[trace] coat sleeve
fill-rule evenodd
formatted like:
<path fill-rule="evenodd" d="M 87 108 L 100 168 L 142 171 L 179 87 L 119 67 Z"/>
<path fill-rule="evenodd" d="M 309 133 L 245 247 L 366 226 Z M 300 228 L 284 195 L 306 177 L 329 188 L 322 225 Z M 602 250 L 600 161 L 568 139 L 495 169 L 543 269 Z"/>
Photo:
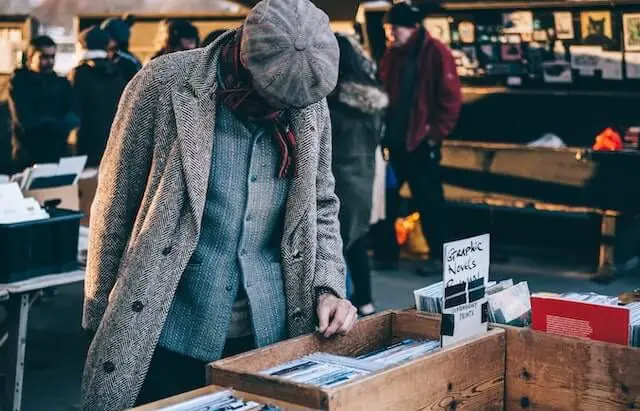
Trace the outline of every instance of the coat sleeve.
<path fill-rule="evenodd" d="M 317 243 L 316 266 L 314 278 L 314 283 L 316 298 L 323 293 L 331 293 L 341 298 L 345 298 L 346 278 L 346 269 L 343 254 L 343 247 L 338 220 L 339 202 L 335 192 L 335 180 L 331 169 L 332 155 L 332 136 L 330 116 L 326 101 L 321 103 L 320 127 L 319 158 L 316 184 L 317 198 Z"/>
<path fill-rule="evenodd" d="M 147 181 L 153 150 L 153 129 L 155 110 L 157 103 L 157 90 L 154 85 L 152 70 L 149 68 L 140 72 L 130 83 L 125 90 L 120 102 L 100 169 L 98 188 L 91 210 L 90 232 L 85 287 L 85 296 L 83 316 L 83 328 L 96 331 L 107 308 L 109 296 L 116 282 L 118 273 Z"/>
<path fill-rule="evenodd" d="M 437 109 L 437 114 L 430 123 L 427 137 L 436 141 L 440 141 L 448 137 L 454 129 L 458 119 L 462 103 L 461 86 L 454 58 L 448 50 L 444 49 L 440 53 L 439 59 L 437 60 L 440 65 L 435 72 L 439 73 L 441 80 L 435 83 L 439 85 L 436 99 Z"/>

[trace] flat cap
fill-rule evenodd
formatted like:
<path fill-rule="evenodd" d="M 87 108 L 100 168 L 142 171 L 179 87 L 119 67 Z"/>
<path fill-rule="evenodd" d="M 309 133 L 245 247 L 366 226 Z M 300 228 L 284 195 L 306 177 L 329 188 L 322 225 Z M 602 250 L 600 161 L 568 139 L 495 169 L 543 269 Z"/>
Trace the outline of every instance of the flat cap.
<path fill-rule="evenodd" d="M 247 17 L 244 24 L 240 50 L 241 62 L 251 75 L 254 85 L 258 91 L 289 107 L 300 108 L 308 106 L 321 100 L 331 93 L 336 86 L 338 77 L 339 51 L 337 41 L 330 27 L 328 16 L 308 0 L 263 0 L 254 7 Z"/>

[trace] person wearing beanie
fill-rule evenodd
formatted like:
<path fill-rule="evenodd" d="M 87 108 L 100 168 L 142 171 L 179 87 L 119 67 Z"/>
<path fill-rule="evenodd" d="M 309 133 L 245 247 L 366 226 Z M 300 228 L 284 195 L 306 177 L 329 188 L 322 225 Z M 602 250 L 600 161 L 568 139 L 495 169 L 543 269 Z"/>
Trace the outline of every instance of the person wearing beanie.
<path fill-rule="evenodd" d="M 345 297 L 345 266 L 338 219 L 339 202 L 334 192 L 335 181 L 331 171 L 331 125 L 326 97 L 337 85 L 339 49 L 327 16 L 308 0 L 263 0 L 251 10 L 241 28 L 227 32 L 208 47 L 170 54 L 149 62 L 127 86 L 114 121 L 100 168 L 98 188 L 93 205 L 86 276 L 83 326 L 92 336 L 83 376 L 82 408 L 91 411 L 118 410 L 194 389 L 205 384 L 205 363 L 317 330 L 324 339 L 349 332 L 357 319 L 356 310 Z"/>
<path fill-rule="evenodd" d="M 461 87 L 452 53 L 447 46 L 431 36 L 422 26 L 420 12 L 406 3 L 397 3 L 386 14 L 384 24 L 388 47 L 381 62 L 380 76 L 390 98 L 384 145 L 389 149 L 391 164 L 401 187 L 403 182 L 408 182 L 415 203 L 420 214 L 422 227 L 429 243 L 430 259 L 418 272 L 424 274 L 441 271 L 443 244 L 448 238 L 444 196 L 440 171 L 441 143 L 453 130 L 457 122 L 461 106 Z M 391 221 L 395 221 L 392 209 L 387 209 Z"/>
<path fill-rule="evenodd" d="M 76 113 L 80 120 L 80 124 L 76 132 L 76 138 L 74 143 L 76 155 L 88 155 L 87 166 L 92 167 L 98 167 L 105 148 L 110 129 L 120 97 L 127 82 L 116 64 L 108 58 L 107 49 L 109 41 L 109 35 L 103 30 L 95 26 L 85 30 L 79 34 L 77 49 L 78 65 L 69 73 L 68 78 L 72 86 Z"/>
<path fill-rule="evenodd" d="M 180 51 L 186 51 L 199 47 L 200 39 L 198 29 L 189 21 L 181 19 L 174 19 L 165 21 L 160 24 L 157 36 L 157 51 L 153 54 L 149 61 L 164 55 Z"/>
<path fill-rule="evenodd" d="M 129 52 L 129 45 L 131 33 L 131 27 L 136 19 L 133 16 L 129 15 L 122 18 L 110 18 L 104 21 L 100 27 L 109 35 L 110 39 L 107 49 L 110 59 L 116 63 L 127 82 L 131 80 L 142 67 L 141 63 L 133 54 Z"/>

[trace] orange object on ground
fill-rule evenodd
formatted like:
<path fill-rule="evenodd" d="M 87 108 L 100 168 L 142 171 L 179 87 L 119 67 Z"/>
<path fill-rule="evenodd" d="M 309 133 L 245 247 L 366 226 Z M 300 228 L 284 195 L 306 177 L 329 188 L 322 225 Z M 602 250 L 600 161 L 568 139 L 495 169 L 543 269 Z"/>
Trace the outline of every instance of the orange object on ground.
<path fill-rule="evenodd" d="M 617 132 L 610 128 L 607 128 L 601 133 L 597 136 L 595 142 L 593 146 L 593 150 L 600 151 L 615 151 L 623 149 L 623 144 L 621 136 Z"/>

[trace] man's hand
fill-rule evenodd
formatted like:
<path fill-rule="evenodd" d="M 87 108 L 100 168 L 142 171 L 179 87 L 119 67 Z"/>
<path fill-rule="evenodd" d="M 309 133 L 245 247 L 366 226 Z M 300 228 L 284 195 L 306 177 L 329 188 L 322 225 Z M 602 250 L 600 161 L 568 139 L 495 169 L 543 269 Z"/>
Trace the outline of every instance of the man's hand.
<path fill-rule="evenodd" d="M 331 294 L 323 294 L 319 297 L 317 311 L 319 322 L 319 331 L 326 339 L 335 335 L 343 335 L 349 332 L 355 324 L 357 319 L 357 311 L 350 301 L 344 299 L 340 299 Z"/>

